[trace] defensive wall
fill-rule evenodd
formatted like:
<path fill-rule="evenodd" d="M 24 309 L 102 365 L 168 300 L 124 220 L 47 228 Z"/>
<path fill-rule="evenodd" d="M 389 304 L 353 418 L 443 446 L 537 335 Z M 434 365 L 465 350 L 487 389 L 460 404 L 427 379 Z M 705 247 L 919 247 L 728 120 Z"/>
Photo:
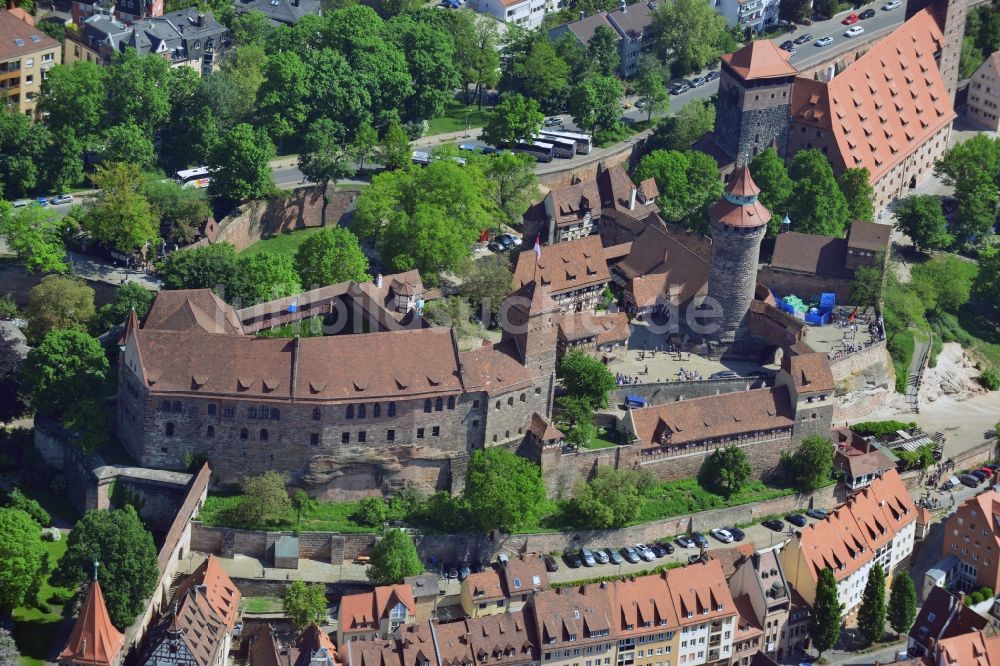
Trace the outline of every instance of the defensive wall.
<path fill-rule="evenodd" d="M 612 394 L 612 404 L 619 405 L 624 404 L 627 394 L 645 398 L 649 406 L 653 406 L 684 399 L 703 397 L 758 388 L 761 382 L 744 378 L 727 378 L 723 379 L 713 379 L 636 384 L 619 386 Z"/>
<path fill-rule="evenodd" d="M 831 361 L 830 365 L 836 387 L 833 419 L 835 423 L 870 414 L 886 404 L 895 390 L 895 371 L 884 339 L 858 352 L 851 353 Z"/>

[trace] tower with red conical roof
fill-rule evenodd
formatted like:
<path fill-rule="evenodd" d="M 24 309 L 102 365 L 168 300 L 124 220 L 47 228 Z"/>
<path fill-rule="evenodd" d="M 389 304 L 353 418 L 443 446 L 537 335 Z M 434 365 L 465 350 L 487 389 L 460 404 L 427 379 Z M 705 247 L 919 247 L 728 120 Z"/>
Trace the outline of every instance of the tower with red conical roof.
<path fill-rule="evenodd" d="M 760 246 L 771 217 L 770 211 L 757 200 L 760 190 L 751 177 L 748 167 L 744 164 L 736 173 L 723 197 L 709 208 L 711 235 L 713 240 L 709 270 L 708 305 L 721 308 L 721 319 L 717 317 L 707 322 L 712 330 L 707 335 L 718 343 L 722 352 L 733 350 L 733 343 L 747 340 L 746 321 L 747 315 L 755 290 Z"/>
<path fill-rule="evenodd" d="M 119 666 L 122 662 L 122 650 L 124 643 L 124 636 L 113 625 L 106 607 L 100 584 L 95 578 L 90 587 L 84 604 L 65 647 L 57 659 L 64 666 Z"/>

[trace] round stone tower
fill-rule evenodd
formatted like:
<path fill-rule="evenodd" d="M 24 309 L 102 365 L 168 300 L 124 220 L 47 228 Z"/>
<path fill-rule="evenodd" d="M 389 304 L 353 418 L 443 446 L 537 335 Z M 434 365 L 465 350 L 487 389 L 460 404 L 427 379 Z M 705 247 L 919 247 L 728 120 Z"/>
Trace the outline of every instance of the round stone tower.
<path fill-rule="evenodd" d="M 755 291 L 760 246 L 772 213 L 757 200 L 760 190 L 751 178 L 748 167 L 744 165 L 735 174 L 723 198 L 710 207 L 711 235 L 713 240 L 709 272 L 708 302 L 714 308 L 716 303 L 722 308 L 722 318 L 716 333 L 710 335 L 720 346 L 720 354 L 732 349 L 734 342 L 747 341 L 746 318 Z"/>

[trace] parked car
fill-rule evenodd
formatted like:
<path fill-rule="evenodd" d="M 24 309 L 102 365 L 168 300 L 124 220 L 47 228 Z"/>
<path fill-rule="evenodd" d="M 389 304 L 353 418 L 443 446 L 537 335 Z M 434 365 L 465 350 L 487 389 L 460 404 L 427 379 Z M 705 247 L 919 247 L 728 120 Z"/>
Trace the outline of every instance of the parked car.
<path fill-rule="evenodd" d="M 746 535 L 744 531 L 738 528 L 734 527 L 729 527 L 725 529 L 732 536 L 734 541 L 739 542 L 743 541 L 745 539 Z"/>
<path fill-rule="evenodd" d="M 708 547 L 709 543 L 706 537 L 699 532 L 695 531 L 697 532 L 692 532 L 691 536 L 697 546 Z"/>
<path fill-rule="evenodd" d="M 825 509 L 815 508 L 807 510 L 806 515 L 818 520 L 822 520 L 827 517 L 828 513 Z"/>
<path fill-rule="evenodd" d="M 13 208 L 18 208 L 27 206 L 27 205 L 32 202 L 25 200 L 19 200 L 12 203 Z"/>
<path fill-rule="evenodd" d="M 859 14 L 859 20 L 865 20 L 875 17 L 876 13 L 874 9 L 867 9 Z"/>
<path fill-rule="evenodd" d="M 974 470 L 968 473 L 977 479 L 980 483 L 987 480 L 987 475 L 982 472 L 978 470 Z"/>
<path fill-rule="evenodd" d="M 794 51 L 794 42 L 791 40 L 787 40 L 781 44 L 779 48 L 790 52 Z"/>
<path fill-rule="evenodd" d="M 794 40 L 794 43 L 800 45 L 806 43 L 810 41 L 815 37 L 810 33 L 805 33 Z"/>
<path fill-rule="evenodd" d="M 626 561 L 630 563 L 635 564 L 641 562 L 640 557 L 636 550 L 632 547 L 626 546 L 619 551 Z"/>
<path fill-rule="evenodd" d="M 695 553 L 688 556 L 688 564 L 694 564 L 700 562 L 703 556 L 699 553 Z"/>
<path fill-rule="evenodd" d="M 683 548 L 690 548 L 696 545 L 693 539 L 686 535 L 680 535 L 675 540 L 678 545 Z"/>
<path fill-rule="evenodd" d="M 987 466 L 983 466 L 985 467 L 980 468 L 979 472 L 980 471 L 987 475 L 987 478 L 992 478 L 994 475 L 994 470 Z"/>
<path fill-rule="evenodd" d="M 673 544 L 668 541 L 664 541 L 657 544 L 665 550 L 667 554 L 672 554 L 675 550 Z"/>
<path fill-rule="evenodd" d="M 487 248 L 491 251 L 496 253 L 500 253 L 504 252 L 508 248 L 506 248 L 501 244 L 495 241 L 493 241 L 488 244 Z"/>
<path fill-rule="evenodd" d="M 667 549 L 662 545 L 657 543 L 653 543 L 649 548 L 657 558 L 665 557 L 668 553 Z"/>
<path fill-rule="evenodd" d="M 716 528 L 711 530 L 710 534 L 719 541 L 726 544 L 731 543 L 735 540 L 732 535 L 727 529 Z"/>
<path fill-rule="evenodd" d="M 497 236 L 495 240 L 500 243 L 509 248 L 520 246 L 523 242 L 521 238 L 505 233 Z"/>
<path fill-rule="evenodd" d="M 53 205 L 58 205 L 70 203 L 73 201 L 73 196 L 68 194 L 61 194 L 63 195 L 58 195 L 52 198 L 50 201 Z"/>
<path fill-rule="evenodd" d="M 705 75 L 705 80 L 709 82 L 720 78 L 720 71 L 712 71 Z"/>
<path fill-rule="evenodd" d="M 621 554 L 617 551 L 611 548 L 606 548 L 604 552 L 605 552 L 609 559 L 611 564 L 615 565 L 619 565 L 623 563 L 624 559 Z"/>
<path fill-rule="evenodd" d="M 608 564 L 610 560 L 608 554 L 604 550 L 600 549 L 596 549 L 592 551 L 593 555 L 598 564 Z"/>
<path fill-rule="evenodd" d="M 960 482 L 965 485 L 971 488 L 975 488 L 980 484 L 980 480 L 976 477 L 969 474 L 964 474 L 959 477 Z"/>
<path fill-rule="evenodd" d="M 864 27 L 859 25 L 855 25 L 848 29 L 844 34 L 848 37 L 855 37 L 860 35 L 864 33 Z"/>
<path fill-rule="evenodd" d="M 655 555 L 649 547 L 642 543 L 634 545 L 635 550 L 639 555 L 641 559 L 645 561 L 650 562 L 655 560 Z"/>
<path fill-rule="evenodd" d="M 592 567 L 596 565 L 596 560 L 593 554 L 590 550 L 586 548 L 582 548 L 580 551 L 580 556 L 584 566 L 588 567 Z"/>
<path fill-rule="evenodd" d="M 675 84 L 670 87 L 669 91 L 671 95 L 677 95 L 682 94 L 690 89 L 690 85 L 686 82 L 680 82 Z"/>
<path fill-rule="evenodd" d="M 859 16 L 855 13 L 851 13 L 842 20 L 842 24 L 850 26 L 853 25 L 859 21 Z"/>
<path fill-rule="evenodd" d="M 829 45 L 833 43 L 833 37 L 827 36 L 819 39 L 814 42 L 816 47 L 824 47 Z"/>
<path fill-rule="evenodd" d="M 890 11 L 901 6 L 902 3 L 901 0 L 891 0 L 881 7 L 883 11 Z"/>
<path fill-rule="evenodd" d="M 545 555 L 544 560 L 546 571 L 551 573 L 558 571 L 559 568 L 556 559 L 550 555 Z"/>
<path fill-rule="evenodd" d="M 48 201 L 46 197 L 42 196 L 42 197 L 37 197 L 36 202 L 39 206 L 43 206 L 43 207 L 48 205 Z"/>
<path fill-rule="evenodd" d="M 563 121 L 556 117 L 551 117 L 544 120 L 544 127 L 550 127 L 561 126 L 563 123 Z"/>
<path fill-rule="evenodd" d="M 782 532 L 784 529 L 784 523 L 780 520 L 774 519 L 771 519 L 763 521 L 762 525 L 776 532 Z"/>
<path fill-rule="evenodd" d="M 798 527 L 804 527 L 808 524 L 804 515 L 798 514 L 790 514 L 785 516 L 785 520 L 794 525 Z"/>
<path fill-rule="evenodd" d="M 710 379 L 719 379 L 738 378 L 739 376 L 736 372 L 729 370 L 725 370 L 716 372 L 710 375 Z"/>
<path fill-rule="evenodd" d="M 563 555 L 563 559 L 570 568 L 580 568 L 583 564 L 583 563 L 578 552 L 572 549 L 567 549 Z"/>
<path fill-rule="evenodd" d="M 693 79 L 690 83 L 691 88 L 696 88 L 706 84 L 707 82 L 706 78 L 702 77 L 698 77 Z"/>

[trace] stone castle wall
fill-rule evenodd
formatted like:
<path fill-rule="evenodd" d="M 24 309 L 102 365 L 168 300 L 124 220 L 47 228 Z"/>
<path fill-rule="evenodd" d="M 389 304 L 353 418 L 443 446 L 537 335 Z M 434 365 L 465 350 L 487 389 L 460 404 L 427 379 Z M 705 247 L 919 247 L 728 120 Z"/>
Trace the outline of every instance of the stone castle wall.
<path fill-rule="evenodd" d="M 837 423 L 872 413 L 885 404 L 891 398 L 895 388 L 895 371 L 884 340 L 861 351 L 842 357 L 831 362 L 831 369 L 836 387 L 833 420 Z"/>
<path fill-rule="evenodd" d="M 753 229 L 751 233 L 745 233 L 745 229 L 734 229 L 713 220 L 711 224 L 711 231 L 713 240 L 711 259 L 709 265 L 709 280 L 708 299 L 722 306 L 723 319 L 715 321 L 722 325 L 721 333 L 712 336 L 730 340 L 746 316 L 757 285 L 757 270 L 760 243 L 766 230 L 766 225 Z"/>
<path fill-rule="evenodd" d="M 654 406 L 683 399 L 690 399 L 746 390 L 750 388 L 757 388 L 759 382 L 749 381 L 744 378 L 731 378 L 727 379 L 712 379 L 693 381 L 688 381 L 649 383 L 621 386 L 613 392 L 611 400 L 613 405 L 623 405 L 627 395 L 633 395 L 645 398 L 650 406 Z"/>
<path fill-rule="evenodd" d="M 780 296 L 792 294 L 799 296 L 808 302 L 818 299 L 819 294 L 826 292 L 835 293 L 838 304 L 850 303 L 850 280 L 809 274 L 796 273 L 773 268 L 769 265 L 762 268 L 758 273 L 758 281 Z"/>

